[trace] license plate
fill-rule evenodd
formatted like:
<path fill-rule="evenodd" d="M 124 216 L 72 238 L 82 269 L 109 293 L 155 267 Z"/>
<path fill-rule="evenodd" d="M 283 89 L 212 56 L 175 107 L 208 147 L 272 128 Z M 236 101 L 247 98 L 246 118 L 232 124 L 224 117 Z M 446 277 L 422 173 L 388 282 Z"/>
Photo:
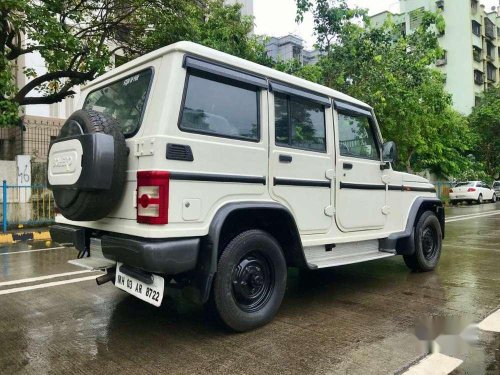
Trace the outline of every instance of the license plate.
<path fill-rule="evenodd" d="M 157 275 L 153 275 L 153 283 L 149 285 L 141 281 L 124 274 L 120 270 L 122 263 L 118 263 L 116 269 L 116 275 L 115 286 L 133 295 L 138 298 L 158 307 L 160 306 L 163 298 L 164 290 L 164 278 Z"/>

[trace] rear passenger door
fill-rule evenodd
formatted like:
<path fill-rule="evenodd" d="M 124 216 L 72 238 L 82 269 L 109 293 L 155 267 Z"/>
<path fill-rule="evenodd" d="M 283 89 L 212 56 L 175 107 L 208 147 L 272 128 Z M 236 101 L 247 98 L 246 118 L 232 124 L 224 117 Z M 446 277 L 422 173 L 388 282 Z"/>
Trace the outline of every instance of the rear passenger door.
<path fill-rule="evenodd" d="M 324 233 L 328 231 L 331 226 L 333 213 L 331 205 L 331 179 L 326 177 L 331 175 L 333 167 L 330 147 L 325 140 L 332 139 L 331 129 L 325 125 L 332 122 L 329 98 L 308 92 L 276 82 L 271 82 L 269 95 L 270 131 L 269 143 L 270 147 L 269 173 L 270 177 L 270 193 L 273 198 L 288 207 L 293 214 L 299 230 L 303 234 Z"/>
<path fill-rule="evenodd" d="M 351 231 L 383 229 L 386 221 L 386 216 L 389 212 L 386 206 L 386 197 L 387 185 L 384 181 L 384 170 L 381 170 L 381 146 L 375 121 L 370 110 L 342 102 L 335 102 L 336 145 L 337 159 L 336 218 L 339 229 L 346 232 Z"/>

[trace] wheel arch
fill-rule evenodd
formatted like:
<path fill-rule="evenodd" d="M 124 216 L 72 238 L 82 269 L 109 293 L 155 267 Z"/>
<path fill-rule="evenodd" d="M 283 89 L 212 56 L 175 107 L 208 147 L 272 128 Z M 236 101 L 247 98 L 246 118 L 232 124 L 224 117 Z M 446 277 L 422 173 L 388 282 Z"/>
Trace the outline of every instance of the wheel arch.
<path fill-rule="evenodd" d="M 414 228 L 423 212 L 427 211 L 431 211 L 435 213 L 439 221 L 443 240 L 445 236 L 445 215 L 442 201 L 436 197 L 417 197 L 413 202 L 409 210 L 406 226 L 404 231 L 392 234 L 387 238 L 381 241 L 381 248 L 391 250 L 395 250 L 398 255 L 410 255 L 415 252 L 414 239 Z"/>
<path fill-rule="evenodd" d="M 281 204 L 274 202 L 234 202 L 222 206 L 215 214 L 211 222 L 207 236 L 203 238 L 197 266 L 196 284 L 200 292 L 200 302 L 204 303 L 208 300 L 213 279 L 217 270 L 217 262 L 223 249 L 236 234 L 248 229 L 262 229 L 277 239 L 283 250 L 287 265 L 302 268 L 310 268 L 306 261 L 303 251 L 302 244 L 295 220 L 291 212 Z"/>

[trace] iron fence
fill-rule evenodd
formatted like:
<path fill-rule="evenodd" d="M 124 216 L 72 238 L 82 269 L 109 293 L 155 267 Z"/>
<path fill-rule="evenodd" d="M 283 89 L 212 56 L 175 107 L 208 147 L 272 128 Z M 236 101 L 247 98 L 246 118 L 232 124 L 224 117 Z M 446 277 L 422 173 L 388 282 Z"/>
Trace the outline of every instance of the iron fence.
<path fill-rule="evenodd" d="M 9 229 L 15 228 L 20 225 L 27 226 L 38 226 L 50 224 L 54 222 L 55 214 L 55 206 L 52 192 L 48 189 L 46 185 L 30 185 L 26 186 L 14 185 L 7 185 L 6 181 L 3 181 L 2 188 L 2 229 L 4 233 Z"/>

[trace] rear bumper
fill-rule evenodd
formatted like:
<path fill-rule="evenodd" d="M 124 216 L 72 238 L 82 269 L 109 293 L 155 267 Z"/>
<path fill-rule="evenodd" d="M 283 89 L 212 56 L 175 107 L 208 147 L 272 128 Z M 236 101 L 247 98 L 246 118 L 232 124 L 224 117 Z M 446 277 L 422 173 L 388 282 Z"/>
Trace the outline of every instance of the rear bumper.
<path fill-rule="evenodd" d="M 103 256 L 108 259 L 123 263 L 130 266 L 136 267 L 149 272 L 173 275 L 195 269 L 197 262 L 201 239 L 197 238 L 163 239 L 152 239 L 122 235 L 114 233 L 108 233 L 100 236 Z M 55 225 L 50 228 L 50 232 L 53 240 L 60 243 L 72 244 L 79 250 L 86 247 L 90 240 L 91 233 L 88 229 L 84 228 L 66 225 Z"/>
<path fill-rule="evenodd" d="M 455 201 L 470 201 L 477 200 L 479 194 L 474 192 L 464 192 L 462 193 L 450 193 L 449 195 L 449 199 Z"/>

